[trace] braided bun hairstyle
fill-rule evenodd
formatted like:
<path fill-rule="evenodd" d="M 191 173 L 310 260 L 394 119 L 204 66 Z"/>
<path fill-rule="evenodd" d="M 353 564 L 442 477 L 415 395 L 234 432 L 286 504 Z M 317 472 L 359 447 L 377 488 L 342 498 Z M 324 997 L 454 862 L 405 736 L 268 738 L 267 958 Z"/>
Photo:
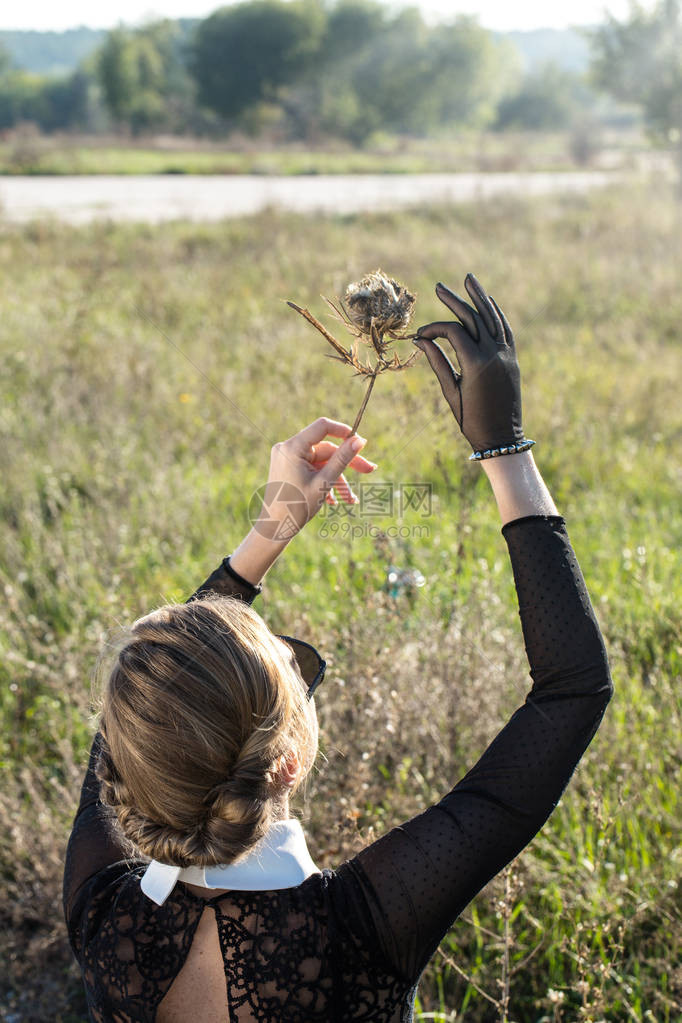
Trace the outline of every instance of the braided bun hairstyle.
<path fill-rule="evenodd" d="M 137 621 L 123 636 L 115 662 L 102 689 L 100 727 L 102 742 L 96 768 L 102 802 L 111 807 L 132 852 L 182 867 L 231 863 L 241 857 L 263 836 L 280 811 L 285 789 L 276 770 L 281 757 L 296 752 L 302 767 L 292 793 L 307 774 L 316 756 L 318 736 L 316 715 L 291 650 L 271 632 L 257 613 L 242 600 L 215 594 L 183 604 L 165 606 Z"/>

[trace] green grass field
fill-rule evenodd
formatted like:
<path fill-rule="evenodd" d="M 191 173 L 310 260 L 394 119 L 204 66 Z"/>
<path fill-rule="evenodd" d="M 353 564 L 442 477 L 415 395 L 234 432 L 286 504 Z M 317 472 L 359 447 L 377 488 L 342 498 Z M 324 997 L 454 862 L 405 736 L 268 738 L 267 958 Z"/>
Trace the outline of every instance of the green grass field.
<path fill-rule="evenodd" d="M 0 144 L 0 175 L 179 174 L 243 174 L 274 175 L 498 171 L 571 171 L 593 163 L 610 167 L 633 167 L 639 159 L 651 156 L 650 144 L 637 130 L 576 129 L 572 132 L 462 131 L 454 138 L 432 139 L 376 138 L 360 149 L 339 141 L 318 147 L 301 144 L 274 144 L 240 137 L 220 143 L 187 139 L 126 139 L 114 137 L 78 137 L 41 135 L 28 128 L 11 131 Z"/>
<path fill-rule="evenodd" d="M 682 211 L 667 190 L 633 190 L 386 214 L 314 219 L 275 213 L 209 225 L 118 226 L 0 225 L 0 421 L 2 604 L 0 611 L 0 1020 L 75 1023 L 84 1019 L 80 979 L 67 947 L 60 910 L 62 858 L 91 734 L 90 679 L 106 632 L 164 601 L 184 599 L 248 530 L 248 498 L 266 480 L 270 447 L 321 414 L 353 422 L 363 385 L 327 357 L 325 342 L 283 303 L 290 298 L 323 314 L 320 294 L 337 295 L 349 281 L 380 265 L 418 292 L 416 324 L 443 316 L 432 287 L 441 278 L 459 289 L 471 269 L 502 306 L 515 329 L 522 374 L 526 433 L 537 440 L 534 457 L 566 521 L 606 641 L 616 690 L 601 728 L 547 826 L 519 858 L 466 908 L 420 982 L 422 1019 L 476 1023 L 673 1022 L 682 1019 L 681 763 L 682 575 L 682 408 L 680 401 Z M 328 867 L 451 789 L 524 698 L 530 683 L 507 551 L 489 482 L 470 454 L 427 363 L 379 380 L 361 427 L 379 480 L 433 485 L 432 515 L 375 516 L 362 535 L 349 536 L 347 520 L 315 519 L 270 572 L 256 607 L 271 627 L 314 642 L 331 664 L 317 702 L 324 756 L 298 805 L 317 865 Z M 385 587 L 388 567 L 417 566 L 427 579 L 423 589 L 394 595 Z"/>

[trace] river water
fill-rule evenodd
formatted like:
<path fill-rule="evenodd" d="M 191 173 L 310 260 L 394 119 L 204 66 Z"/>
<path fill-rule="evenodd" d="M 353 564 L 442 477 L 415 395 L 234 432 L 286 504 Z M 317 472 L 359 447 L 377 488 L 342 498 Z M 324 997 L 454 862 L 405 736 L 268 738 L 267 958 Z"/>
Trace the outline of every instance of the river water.
<path fill-rule="evenodd" d="M 228 176 L 162 175 L 134 176 L 54 176 L 0 177 L 0 221 L 23 222 L 48 215 L 77 225 L 98 219 L 156 222 L 175 219 L 212 220 L 252 214 L 271 206 L 302 212 L 350 213 L 429 203 L 453 203 L 506 195 L 541 195 L 551 193 L 581 192 L 605 185 L 618 177 L 612 172 L 594 171 L 590 172 L 525 173 L 397 174 L 393 175 Z"/>

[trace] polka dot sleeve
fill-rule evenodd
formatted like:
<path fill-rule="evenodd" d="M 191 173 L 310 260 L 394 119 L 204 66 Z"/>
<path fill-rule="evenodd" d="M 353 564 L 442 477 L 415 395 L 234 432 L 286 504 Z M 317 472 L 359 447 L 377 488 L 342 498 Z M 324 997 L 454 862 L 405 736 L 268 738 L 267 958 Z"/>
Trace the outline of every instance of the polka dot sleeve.
<path fill-rule="evenodd" d="M 367 940 L 374 943 L 391 969 L 408 980 L 416 980 L 451 925 L 479 890 L 522 850 L 547 820 L 597 729 L 613 690 L 604 643 L 562 516 L 527 516 L 507 523 L 501 530 L 508 546 L 518 598 L 521 623 L 533 684 L 527 697 L 468 773 L 437 803 L 380 838 L 341 867 L 339 873 L 362 892 L 367 909 Z"/>

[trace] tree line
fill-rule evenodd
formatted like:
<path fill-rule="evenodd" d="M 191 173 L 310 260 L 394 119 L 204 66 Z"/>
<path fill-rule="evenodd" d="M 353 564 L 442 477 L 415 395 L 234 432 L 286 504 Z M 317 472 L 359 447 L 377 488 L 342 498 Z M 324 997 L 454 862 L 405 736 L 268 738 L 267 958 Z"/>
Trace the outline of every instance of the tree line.
<path fill-rule="evenodd" d="M 56 76 L 21 70 L 0 50 L 0 130 L 31 121 L 44 131 L 116 131 L 138 135 L 151 132 L 217 136 L 236 129 L 256 134 L 275 130 L 280 137 L 312 141 L 333 136 L 360 145 L 378 132 L 423 136 L 463 128 L 562 129 L 595 108 L 598 90 L 642 107 L 654 133 L 671 139 L 682 130 L 682 93 L 680 0 L 661 0 L 650 11 L 633 2 L 630 18 L 620 22 L 612 17 L 590 34 L 593 56 L 591 73 L 585 76 L 549 65 L 525 74 L 515 45 L 483 29 L 475 18 L 463 15 L 437 25 L 427 25 L 416 7 L 395 11 L 374 0 L 246 0 L 220 8 L 205 19 L 158 20 L 136 28 L 116 27 L 106 34 L 99 48 L 70 73 Z"/>

